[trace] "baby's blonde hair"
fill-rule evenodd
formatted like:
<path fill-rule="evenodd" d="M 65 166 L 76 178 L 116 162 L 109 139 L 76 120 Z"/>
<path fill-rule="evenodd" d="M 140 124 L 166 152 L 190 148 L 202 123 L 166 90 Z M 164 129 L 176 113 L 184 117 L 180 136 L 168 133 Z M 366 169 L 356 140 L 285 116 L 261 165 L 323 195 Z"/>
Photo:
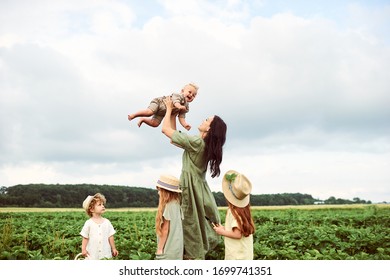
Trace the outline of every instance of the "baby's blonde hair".
<path fill-rule="evenodd" d="M 195 88 L 197 92 L 199 88 L 195 83 L 189 82 L 191 83 L 189 83 L 185 86 L 191 86 Z"/>

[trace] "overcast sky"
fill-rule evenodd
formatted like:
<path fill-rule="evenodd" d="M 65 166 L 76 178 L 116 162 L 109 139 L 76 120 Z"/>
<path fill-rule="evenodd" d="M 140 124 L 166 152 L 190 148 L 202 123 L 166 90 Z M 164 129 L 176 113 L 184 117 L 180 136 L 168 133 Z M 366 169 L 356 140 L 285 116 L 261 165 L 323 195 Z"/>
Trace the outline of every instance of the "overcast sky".
<path fill-rule="evenodd" d="M 187 82 L 199 84 L 198 96 L 190 105 L 187 121 L 192 127 L 189 134 L 198 134 L 197 126 L 207 117 L 218 114 L 229 125 L 221 176 L 207 181 L 213 191 L 220 191 L 223 172 L 233 169 L 245 174 L 252 181 L 254 194 L 305 193 L 319 199 L 336 198 L 352 199 L 356 197 L 374 202 L 390 201 L 390 5 L 388 1 L 292 1 L 269 0 L 250 1 L 108 0 L 0 1 L 0 186 L 34 183 L 76 184 L 81 183 L 110 184 L 153 188 L 160 174 L 166 172 L 180 177 L 182 150 L 171 145 L 159 128 L 137 127 L 137 121 L 128 122 L 128 114 L 147 107 L 152 98 L 180 91 Z"/>

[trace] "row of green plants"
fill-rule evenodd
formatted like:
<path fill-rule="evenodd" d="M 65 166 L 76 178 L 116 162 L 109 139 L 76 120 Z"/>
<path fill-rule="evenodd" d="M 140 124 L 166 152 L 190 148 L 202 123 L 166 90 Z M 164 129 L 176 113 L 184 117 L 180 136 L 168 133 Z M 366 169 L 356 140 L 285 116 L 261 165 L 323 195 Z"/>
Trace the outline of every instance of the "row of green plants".
<path fill-rule="evenodd" d="M 254 236 L 254 258 L 268 260 L 390 260 L 390 207 L 379 207 L 374 204 L 366 207 L 341 209 L 337 208 L 284 209 L 278 210 L 252 209 L 252 213 L 256 227 L 256 232 Z M 79 233 L 87 217 L 83 211 L 61 212 L 0 212 L 0 260 L 71 260 L 80 252 L 81 240 Z M 151 260 L 155 258 L 156 240 L 154 228 L 155 211 L 109 211 L 104 215 L 110 219 L 116 230 L 115 240 L 119 255 L 114 259 L 131 260 Z M 225 254 L 222 236 L 219 245 L 207 255 L 207 259 L 223 259 Z M 225 209 L 220 209 L 221 217 L 223 222 L 225 217 Z"/>

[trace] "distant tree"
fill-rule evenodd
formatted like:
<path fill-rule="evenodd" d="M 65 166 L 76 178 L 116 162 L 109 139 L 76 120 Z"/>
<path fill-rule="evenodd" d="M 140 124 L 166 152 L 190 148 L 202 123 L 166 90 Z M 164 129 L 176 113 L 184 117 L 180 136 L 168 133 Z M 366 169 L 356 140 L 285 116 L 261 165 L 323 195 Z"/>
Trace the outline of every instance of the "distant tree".
<path fill-rule="evenodd" d="M 217 206 L 227 206 L 226 198 L 225 197 L 223 193 L 221 192 L 217 192 L 215 193 L 215 192 L 213 193 Z"/>
<path fill-rule="evenodd" d="M 0 195 L 3 195 L 7 193 L 7 187 L 3 186 L 1 187 L 0 188 Z"/>
<path fill-rule="evenodd" d="M 137 207 L 157 207 L 159 198 L 155 188 L 148 188 L 124 186 L 84 184 L 67 185 L 55 184 L 30 184 L 26 185 L 18 185 L 0 188 L 0 206 L 5 207 L 15 206 L 16 207 L 41 207 L 74 208 L 81 208 L 83 200 L 88 196 L 100 192 L 106 196 L 107 200 L 107 207 L 112 208 Z M 250 202 L 252 206 L 285 205 L 303 205 L 314 204 L 316 200 L 310 194 L 290 193 L 283 193 L 281 194 L 263 194 L 250 196 Z M 371 203 L 371 201 L 367 202 L 358 198 L 354 198 L 353 201 L 337 198 L 333 196 L 323 202 L 327 204 Z M 222 192 L 214 192 L 213 195 L 218 206 L 227 206 L 226 200 Z"/>
<path fill-rule="evenodd" d="M 354 199 L 353 197 L 353 202 L 357 204 L 361 203 L 360 202 L 360 198 L 356 197 Z"/>
<path fill-rule="evenodd" d="M 330 197 L 326 200 L 323 202 L 326 204 L 337 204 L 337 201 L 335 197 L 333 196 Z"/>

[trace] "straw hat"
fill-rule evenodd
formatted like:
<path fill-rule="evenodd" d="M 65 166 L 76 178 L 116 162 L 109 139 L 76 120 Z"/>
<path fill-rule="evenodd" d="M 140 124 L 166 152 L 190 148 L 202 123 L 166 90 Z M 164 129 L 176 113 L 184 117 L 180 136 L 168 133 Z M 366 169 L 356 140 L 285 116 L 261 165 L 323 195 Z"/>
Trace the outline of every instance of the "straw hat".
<path fill-rule="evenodd" d="M 86 199 L 84 200 L 82 205 L 85 210 L 88 211 L 89 206 L 94 196 L 88 195 Z"/>
<path fill-rule="evenodd" d="M 240 208 L 244 207 L 248 205 L 250 201 L 250 193 L 252 189 L 252 185 L 248 178 L 242 174 L 238 172 L 233 170 L 228 170 L 225 174 L 223 178 L 222 185 L 223 192 L 225 197 L 229 202 L 235 206 Z"/>
<path fill-rule="evenodd" d="M 161 175 L 158 181 L 157 182 L 156 187 L 162 188 L 169 191 L 181 193 L 182 191 L 179 186 L 180 182 L 176 177 L 169 175 Z"/>

